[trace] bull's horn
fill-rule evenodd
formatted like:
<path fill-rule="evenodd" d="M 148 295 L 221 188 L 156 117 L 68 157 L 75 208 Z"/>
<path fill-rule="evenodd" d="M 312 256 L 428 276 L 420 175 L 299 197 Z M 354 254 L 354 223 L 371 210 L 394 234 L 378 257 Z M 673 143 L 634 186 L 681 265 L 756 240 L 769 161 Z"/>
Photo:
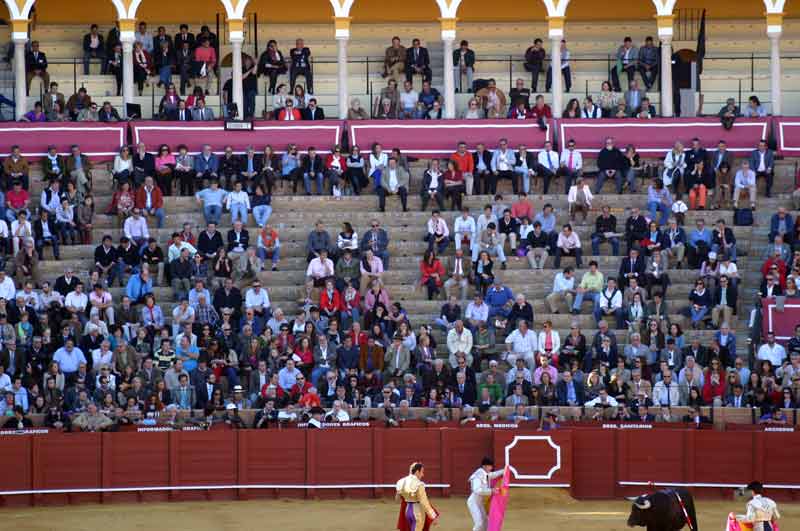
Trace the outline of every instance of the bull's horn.
<path fill-rule="evenodd" d="M 634 503 L 638 508 L 642 510 L 646 510 L 650 508 L 651 507 L 651 503 L 649 499 L 644 501 L 645 502 L 641 504 L 634 502 Z"/>
<path fill-rule="evenodd" d="M 632 502 L 637 502 L 635 501 L 639 498 L 637 497 L 625 497 L 626 500 Z"/>

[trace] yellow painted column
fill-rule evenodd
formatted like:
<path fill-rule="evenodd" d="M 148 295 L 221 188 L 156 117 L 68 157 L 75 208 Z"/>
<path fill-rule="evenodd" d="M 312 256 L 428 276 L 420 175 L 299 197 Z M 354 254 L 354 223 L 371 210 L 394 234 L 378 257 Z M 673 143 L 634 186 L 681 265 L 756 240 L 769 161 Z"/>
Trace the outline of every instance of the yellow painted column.
<path fill-rule="evenodd" d="M 25 47 L 28 40 L 28 28 L 29 20 L 25 19 L 20 19 L 11 21 L 12 31 L 12 39 L 14 47 L 14 65 L 15 87 L 14 99 L 15 103 L 15 120 L 21 119 L 26 112 L 27 108 L 27 89 L 25 65 Z"/>
<path fill-rule="evenodd" d="M 441 18 L 441 36 L 443 45 L 444 65 L 443 71 L 444 91 L 444 114 L 446 118 L 451 119 L 455 118 L 456 112 L 455 105 L 455 84 L 453 54 L 453 45 L 456 35 L 457 18 Z"/>
<path fill-rule="evenodd" d="M 548 33 L 550 41 L 551 53 L 552 83 L 551 81 L 552 101 L 552 109 L 553 117 L 560 118 L 562 114 L 563 106 L 563 80 L 561 68 L 561 42 L 564 37 L 564 27 L 565 17 L 557 16 L 548 17 Z"/>
<path fill-rule="evenodd" d="M 661 42 L 661 70 L 659 74 L 661 77 L 661 115 L 664 117 L 671 117 L 674 115 L 673 94 L 672 59 L 673 15 L 661 15 L 657 17 L 658 35 Z"/>
<path fill-rule="evenodd" d="M 335 33 L 335 37 L 337 44 L 337 82 L 338 104 L 338 115 L 340 119 L 346 119 L 349 107 L 348 72 L 348 46 L 350 35 L 351 17 L 334 17 Z"/>
<path fill-rule="evenodd" d="M 766 13 L 767 30 L 767 34 L 770 41 L 770 59 L 771 97 L 772 115 L 777 116 L 782 115 L 781 65 L 780 52 L 780 39 L 782 32 L 783 13 Z"/>

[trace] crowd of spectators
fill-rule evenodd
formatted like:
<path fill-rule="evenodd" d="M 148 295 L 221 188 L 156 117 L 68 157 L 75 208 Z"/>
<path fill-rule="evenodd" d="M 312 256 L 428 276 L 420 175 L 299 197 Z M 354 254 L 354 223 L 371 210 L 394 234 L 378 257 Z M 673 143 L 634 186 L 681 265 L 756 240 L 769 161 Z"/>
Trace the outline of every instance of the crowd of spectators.
<path fill-rule="evenodd" d="M 559 154 L 549 142 L 536 155 L 501 139 L 495 152 L 461 142 L 447 161 L 432 159 L 420 177 L 422 210 L 432 214 L 419 231 L 428 248 L 420 262 L 417 286 L 430 300 L 445 299 L 436 319 L 414 323 L 387 281 L 394 236 L 374 218 L 362 234 L 348 221 L 336 235 L 319 220 L 307 236 L 304 298 L 292 316 L 273 304 L 262 271 L 279 269 L 281 241 L 279 227 L 271 222 L 273 189 L 289 179 L 295 192 L 337 195 L 375 191 L 380 211 L 394 194 L 407 211 L 413 168 L 399 150 L 385 151 L 377 144 L 365 159 L 355 147 L 347 155 L 336 145 L 324 159 L 311 148 L 301 157 L 294 145 L 280 158 L 270 148 L 237 156 L 229 147 L 219 156 L 208 146 L 193 158 L 182 145 L 175 156 L 169 146 L 123 148 L 113 164 L 114 196 L 106 214 L 119 221 L 123 234 L 116 244 L 109 234 L 94 242 L 93 167 L 77 145 L 64 157 L 53 146 L 41 164 L 47 184 L 36 207 L 29 197 L 30 166 L 16 146 L 2 164 L 4 187 L 0 241 L 14 262 L 0 271 L 0 362 L 1 416 L 44 414 L 47 425 L 107 430 L 122 424 L 194 417 L 204 424 L 221 420 L 242 428 L 241 410 L 259 409 L 255 427 L 306 416 L 342 420 L 367 417 L 378 407 L 391 423 L 420 416 L 419 407 L 431 408 L 430 421 L 445 420 L 458 408 L 463 418 L 496 418 L 500 407 L 514 408 L 510 420 L 524 420 L 530 406 L 585 407 L 589 418 L 649 419 L 655 412 L 669 419 L 672 406 L 705 406 L 758 407 L 769 418 L 774 407 L 794 407 L 800 390 L 800 332 L 784 347 L 771 335 L 750 356 L 734 332 L 741 280 L 735 231 L 720 217 L 707 229 L 702 215 L 688 231 L 686 213 L 736 206 L 742 191 L 755 203 L 754 179 L 762 175 L 771 186 L 774 160 L 765 142 L 738 163 L 723 143 L 707 152 L 698 138 L 687 151 L 678 143 L 653 170 L 646 197 L 631 205 L 623 225 L 602 183 L 610 179 L 618 192 L 634 191 L 645 165 L 630 145 L 623 154 L 610 138 L 598 156 L 596 187 L 590 189 L 574 140 Z M 796 297 L 800 266 L 800 224 L 781 206 L 771 218 L 769 245 L 764 254 L 760 295 Z M 551 314 L 572 314 L 570 330 L 559 332 L 550 319 L 537 324 L 529 294 L 512 290 L 504 276 L 509 262 L 525 260 L 531 269 L 557 269 L 552 288 L 543 301 Z M 160 228 L 166 223 L 164 198 L 179 191 L 201 204 L 206 227 L 198 231 L 188 222 L 163 242 L 148 226 L 148 217 Z M 70 266 L 55 280 L 41 278 L 40 267 L 46 245 L 57 259 L 64 248 L 78 243 L 95 244 L 91 271 L 77 273 Z M 562 214 L 545 202 L 537 207 L 527 194 L 562 179 L 568 207 Z M 494 196 L 478 213 L 463 205 L 463 196 L 484 193 Z M 580 331 L 581 314 L 592 315 L 598 331 L 590 335 Z M 507 202 L 497 189 L 498 179 L 510 179 L 515 193 Z M 601 266 L 600 246 L 608 244 L 610 255 L 618 257 L 624 242 L 626 255 Z M 685 276 L 679 269 L 689 270 L 690 293 L 676 291 Z M 588 242 L 592 250 L 587 269 L 579 274 Z M 587 215 L 600 210 L 591 227 Z M 710 342 L 699 330 L 712 329 Z M 572 257 L 576 267 L 560 263 Z"/>
<path fill-rule="evenodd" d="M 136 33 L 134 51 L 134 80 L 141 96 L 145 83 L 164 88 L 155 117 L 166 120 L 193 121 L 215 119 L 215 112 L 205 104 L 205 97 L 214 91 L 219 73 L 217 37 L 204 25 L 196 37 L 184 23 L 172 38 L 161 25 L 152 35 L 142 21 Z M 260 76 L 267 80 L 266 89 L 272 97 L 270 106 L 262 113 L 265 118 L 290 121 L 324 119 L 326 114 L 313 95 L 313 62 L 310 48 L 299 38 L 285 56 L 276 40 L 270 40 L 258 59 L 243 54 L 243 79 L 244 109 L 232 109 L 232 79 L 222 85 L 219 116 L 254 118 Z M 551 91 L 552 67 L 545 68 L 548 56 L 539 38 L 524 53 L 524 69 L 531 73 L 530 89 L 520 77 L 506 95 L 493 78 L 475 79 L 476 53 L 464 39 L 453 52 L 453 75 L 456 92 L 473 94 L 458 117 L 466 119 L 500 118 L 537 120 L 543 128 L 554 113 L 542 95 L 537 93 L 539 74 L 546 71 L 546 91 Z M 359 98 L 351 98 L 347 119 L 440 119 L 445 116 L 444 96 L 433 86 L 429 52 L 417 37 L 405 48 L 400 37 L 395 36 L 385 51 L 382 74 L 388 83 L 366 109 Z M 656 84 L 660 63 L 660 53 L 651 36 L 637 49 L 630 37 L 626 37 L 615 53 L 609 81 L 604 81 L 596 94 L 569 99 L 561 115 L 567 118 L 626 118 L 649 119 L 659 115 L 647 94 Z M 37 106 L 21 119 L 28 121 L 115 121 L 120 114 L 106 101 L 99 108 L 83 88 L 65 101 L 56 84 L 49 84 L 46 55 L 34 40 L 25 58 L 28 82 L 37 75 L 49 89 Z M 83 38 L 84 73 L 88 74 L 92 60 L 100 61 L 101 74 L 116 75 L 118 96 L 122 85 L 122 59 L 118 27 L 112 28 L 105 40 L 95 24 Z M 751 96 L 743 110 L 731 98 L 717 115 L 725 122 L 742 117 L 766 117 L 767 111 L 756 96 Z M 565 42 L 561 42 L 561 68 L 566 93 L 571 92 L 572 78 L 569 51 Z M 627 77 L 627 84 L 620 85 L 623 72 Z M 288 76 L 287 83 L 278 83 L 282 75 Z M 179 76 L 179 84 L 172 83 L 173 75 Z M 193 87 L 192 93 L 186 98 L 187 88 Z M 301 76 L 305 84 L 296 83 Z"/>

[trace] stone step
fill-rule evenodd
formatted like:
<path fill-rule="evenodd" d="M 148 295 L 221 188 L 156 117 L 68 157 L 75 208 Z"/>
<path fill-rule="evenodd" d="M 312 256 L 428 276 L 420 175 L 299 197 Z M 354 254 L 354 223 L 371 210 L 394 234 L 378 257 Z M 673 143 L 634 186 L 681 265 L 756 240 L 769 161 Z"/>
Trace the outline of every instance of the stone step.
<path fill-rule="evenodd" d="M 273 201 L 274 209 L 269 221 L 273 228 L 278 229 L 282 240 L 292 239 L 304 240 L 317 221 L 321 221 L 334 239 L 337 235 L 342 218 L 342 213 L 328 212 L 311 213 L 296 211 L 282 211 L 279 205 L 279 198 L 275 197 Z M 377 219 L 390 236 L 396 235 L 398 230 L 407 230 L 419 232 L 424 235 L 425 226 L 430 217 L 430 211 L 412 210 L 406 213 L 390 211 L 385 213 L 375 212 L 369 216 L 373 219 Z M 166 206 L 167 213 L 164 222 L 165 227 L 180 227 L 185 223 L 190 223 L 198 232 L 205 229 L 205 217 L 196 209 L 190 210 L 186 207 L 171 208 Z M 684 229 L 691 232 L 697 219 L 704 219 L 708 225 L 722 218 L 729 226 L 733 226 L 733 211 L 727 210 L 690 211 L 686 213 Z M 569 222 L 581 237 L 591 234 L 594 228 L 594 220 L 600 213 L 596 211 L 592 213 L 585 224 L 580 217 L 578 221 L 571 221 L 566 211 L 567 205 L 556 203 L 556 225 L 560 227 Z M 767 234 L 770 220 L 774 211 L 760 209 L 755 212 L 755 225 L 748 231 L 753 234 Z M 113 229 L 120 225 L 116 216 L 105 215 L 101 213 L 95 216 L 93 227 Z M 452 232 L 454 220 L 460 217 L 460 212 L 445 210 L 442 215 Z M 363 220 L 361 225 L 353 225 L 356 232 L 361 235 L 370 228 L 370 220 Z M 225 211 L 221 218 L 220 228 L 232 227 L 230 214 Z M 245 227 L 252 233 L 259 230 L 252 215 L 249 215 Z M 483 211 L 479 203 L 464 204 L 472 209 L 471 215 L 475 218 Z M 618 220 L 618 227 L 624 229 L 625 218 L 620 219 L 620 215 L 627 215 L 615 207 L 613 211 Z M 746 227 L 734 227 L 736 235 L 747 235 Z M 151 229 L 156 228 L 156 219 L 151 217 L 146 220 Z"/>
<path fill-rule="evenodd" d="M 404 236 L 390 233 L 389 252 L 390 256 L 413 254 L 421 256 L 428 244 L 422 241 L 423 231 L 419 231 L 413 234 Z M 282 256 L 304 256 L 307 251 L 306 242 L 307 232 L 299 232 L 296 239 L 289 238 L 285 239 L 281 234 L 282 250 Z M 99 243 L 105 235 L 110 235 L 116 243 L 124 234 L 121 228 L 102 228 L 92 230 L 92 241 Z M 156 238 L 158 242 L 164 243 L 168 241 L 175 230 L 180 230 L 180 226 L 174 226 L 173 228 L 149 229 L 150 236 Z M 745 236 L 753 232 L 741 231 L 735 231 L 740 236 L 737 240 L 737 249 L 740 254 L 744 255 L 748 253 L 752 240 Z M 584 252 L 589 253 L 590 249 L 589 235 L 591 230 L 589 227 L 576 226 L 575 230 L 583 240 Z M 454 247 L 450 246 L 443 256 L 452 254 Z M 251 231 L 251 238 L 255 244 L 256 233 Z"/>

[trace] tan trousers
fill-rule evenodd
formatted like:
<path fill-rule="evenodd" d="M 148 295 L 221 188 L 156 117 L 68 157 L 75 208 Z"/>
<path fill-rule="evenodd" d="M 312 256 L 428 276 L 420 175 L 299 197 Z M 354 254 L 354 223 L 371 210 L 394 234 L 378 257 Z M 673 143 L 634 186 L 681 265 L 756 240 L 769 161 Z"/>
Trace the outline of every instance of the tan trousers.
<path fill-rule="evenodd" d="M 567 311 L 571 310 L 573 306 L 574 298 L 573 294 L 570 292 L 553 292 L 546 296 L 545 299 L 552 313 L 559 313 L 559 304 L 563 303 L 566 304 Z"/>
<path fill-rule="evenodd" d="M 445 292 L 448 298 L 453 295 L 452 291 L 457 287 L 461 288 L 460 289 L 460 297 L 462 301 L 466 301 L 467 297 L 467 292 L 469 283 L 467 279 L 462 277 L 461 280 L 457 280 L 454 278 L 450 278 L 444 282 L 444 286 Z"/>
<path fill-rule="evenodd" d="M 517 233 L 504 234 L 506 233 L 500 233 L 498 234 L 501 246 L 504 246 L 507 239 L 508 239 L 511 250 L 516 249 L 517 245 Z"/>
<path fill-rule="evenodd" d="M 527 256 L 529 264 L 532 269 L 543 269 L 549 255 L 547 248 L 539 247 L 540 248 L 535 248 L 528 251 Z"/>
<path fill-rule="evenodd" d="M 662 257 L 664 264 L 669 264 L 669 260 L 670 256 L 674 257 L 677 263 L 682 263 L 685 255 L 685 244 L 679 244 L 675 246 L 661 251 Z"/>
<path fill-rule="evenodd" d="M 715 327 L 719 327 L 721 323 L 726 322 L 732 325 L 731 321 L 733 314 L 733 309 L 728 306 L 723 306 L 719 305 L 712 308 L 712 322 Z"/>

